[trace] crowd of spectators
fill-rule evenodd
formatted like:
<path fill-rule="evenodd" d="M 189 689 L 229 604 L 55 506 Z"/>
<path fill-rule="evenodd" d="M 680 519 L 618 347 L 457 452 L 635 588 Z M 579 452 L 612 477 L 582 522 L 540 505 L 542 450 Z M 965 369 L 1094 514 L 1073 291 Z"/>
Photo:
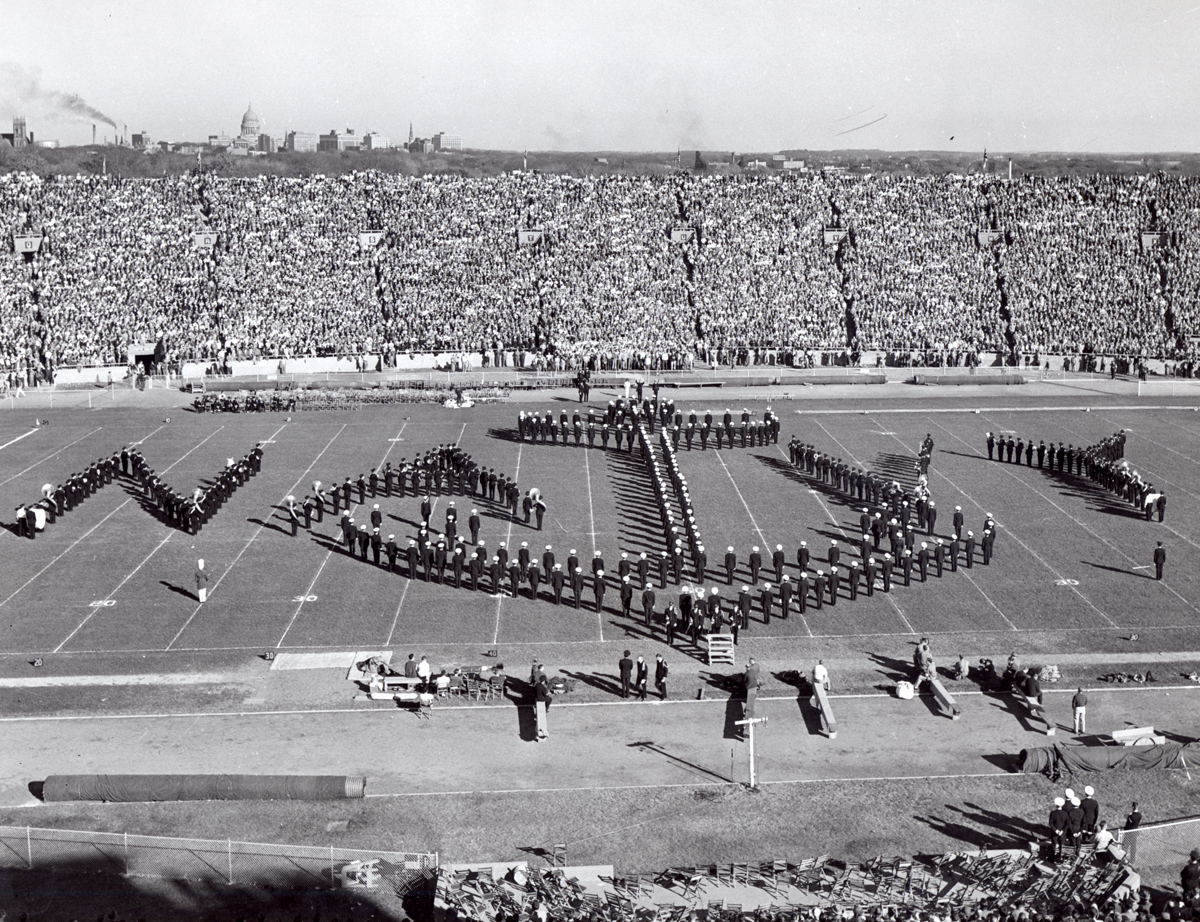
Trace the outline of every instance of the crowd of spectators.
<path fill-rule="evenodd" d="M 577 176 L 520 172 L 486 177 L 397 175 L 366 171 L 339 176 L 231 178 L 197 171 L 158 178 L 0 175 L 0 207 L 5 235 L 41 235 L 39 250 L 0 258 L 0 360 L 6 372 L 27 383 L 48 378 L 59 365 L 125 364 L 130 344 L 154 343 L 161 361 L 221 365 L 231 358 L 348 354 L 380 356 L 386 366 L 400 353 L 436 352 L 475 356 L 485 365 L 520 351 L 523 365 L 549 368 L 652 369 L 759 360 L 768 349 L 799 365 L 816 353 L 937 353 L 943 356 L 1081 354 L 1170 359 L 1190 369 L 1198 355 L 1190 337 L 1200 332 L 1200 182 L 1165 176 L 1104 176 L 1002 181 L 990 174 L 935 176 L 764 173 Z M 194 233 L 216 233 L 212 250 L 193 246 Z M 376 245 L 360 245 L 360 232 L 383 231 Z M 1164 231 L 1160 245 L 1145 245 L 1144 230 Z M 519 230 L 536 231 L 537 242 L 518 246 Z"/>

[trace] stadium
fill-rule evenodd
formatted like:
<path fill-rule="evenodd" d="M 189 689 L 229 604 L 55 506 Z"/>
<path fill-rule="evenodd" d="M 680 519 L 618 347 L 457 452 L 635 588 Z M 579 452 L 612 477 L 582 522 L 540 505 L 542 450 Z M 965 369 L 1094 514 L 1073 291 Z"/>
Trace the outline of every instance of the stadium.
<path fill-rule="evenodd" d="M 343 147 L 277 155 L 254 108 L 226 149 L 195 156 L 122 147 L 34 148 L 23 120 L 0 146 L 0 351 L 4 380 L 0 404 L 0 917 L 32 919 L 413 919 L 722 922 L 1186 919 L 1200 897 L 1200 795 L 1192 775 L 1200 668 L 1200 390 L 1197 385 L 1200 177 L 1114 155 L 1077 169 L 1066 157 L 929 155 L 918 170 L 857 150 L 758 155 L 501 153 L 409 145 L 402 156 Z"/>

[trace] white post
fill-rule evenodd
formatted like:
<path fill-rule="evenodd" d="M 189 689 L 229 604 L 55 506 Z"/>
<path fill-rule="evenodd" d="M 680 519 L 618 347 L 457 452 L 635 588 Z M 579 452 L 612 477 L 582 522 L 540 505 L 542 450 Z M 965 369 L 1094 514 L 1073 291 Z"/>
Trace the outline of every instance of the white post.
<path fill-rule="evenodd" d="M 749 779 L 751 788 L 755 788 L 757 784 L 755 757 L 754 723 L 750 722 L 748 726 L 749 758 Z"/>
<path fill-rule="evenodd" d="M 27 824 L 27 859 L 28 867 L 31 871 L 33 867 L 32 857 L 31 840 L 30 828 Z"/>
<path fill-rule="evenodd" d="M 127 877 L 130 873 L 129 864 L 128 841 L 128 834 L 126 831 L 123 836 L 124 842 L 125 868 L 125 873 Z"/>
<path fill-rule="evenodd" d="M 739 721 L 735 721 L 735 725 L 744 726 L 748 727 L 749 764 L 750 778 L 749 786 L 752 790 L 757 788 L 757 778 L 755 756 L 755 743 L 754 728 L 755 724 L 766 723 L 768 718 L 762 717 L 760 718 L 749 718 Z"/>

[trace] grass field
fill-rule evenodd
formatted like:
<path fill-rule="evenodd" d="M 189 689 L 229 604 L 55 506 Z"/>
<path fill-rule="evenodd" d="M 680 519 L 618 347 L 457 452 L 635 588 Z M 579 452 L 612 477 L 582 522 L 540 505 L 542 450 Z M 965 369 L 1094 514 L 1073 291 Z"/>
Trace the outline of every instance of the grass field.
<path fill-rule="evenodd" d="M 850 857 L 1017 842 L 1036 832 L 1055 786 L 1043 778 L 1005 775 L 1003 756 L 1045 741 L 992 698 L 968 698 L 964 720 L 940 722 L 923 706 L 900 712 L 872 701 L 905 668 L 915 637 L 929 635 L 942 665 L 958 653 L 1075 663 L 1063 671 L 1093 688 L 1096 722 L 1150 722 L 1155 708 L 1174 731 L 1191 732 L 1188 689 L 1126 695 L 1095 689 L 1094 674 L 1153 661 L 1171 683 L 1199 657 L 1200 418 L 1184 400 L 1062 392 L 1015 396 L 1011 387 L 981 397 L 779 398 L 772 405 L 783 421 L 779 446 L 679 451 L 710 557 L 708 584 L 731 596 L 748 578 L 749 548 L 784 545 L 792 578 L 801 539 L 820 557 L 833 539 L 855 557 L 860 505 L 788 466 L 786 442 L 794 434 L 822 450 L 911 483 L 914 453 L 927 432 L 936 440 L 929 482 L 939 509 L 937 534 L 948 536 L 955 504 L 978 534 L 987 512 L 1001 525 L 994 562 L 865 597 L 763 624 L 757 608 L 737 656 L 756 655 L 766 666 L 772 723 L 762 745 L 768 783 L 757 797 L 719 781 L 746 753 L 720 730 L 732 713 L 722 700 L 653 708 L 613 701 L 614 666 L 624 647 L 669 654 L 682 692 L 692 680 L 723 698 L 721 679 L 688 644 L 667 652 L 660 628 L 622 617 L 614 590 L 597 613 L 589 585 L 580 608 L 554 605 L 545 583 L 537 601 L 410 579 L 342 552 L 331 516 L 293 538 L 280 507 L 283 498 L 451 443 L 546 495 L 550 509 L 540 532 L 492 504 L 457 495 L 435 497 L 434 522 L 454 500 L 462 527 L 473 504 L 480 509 L 487 546 L 528 544 L 536 557 L 550 543 L 561 562 L 573 548 L 585 563 L 600 549 L 611 572 L 621 554 L 656 553 L 663 547 L 642 462 L 611 449 L 520 443 L 514 435 L 518 409 L 574 409 L 565 395 L 464 410 L 409 406 L 336 414 L 198 415 L 174 405 L 0 413 L 0 500 L 6 510 L 104 454 L 136 442 L 152 467 L 183 493 L 262 440 L 264 466 L 195 537 L 167 527 L 127 479 L 108 485 L 31 541 L 0 531 L 0 703 L 3 732 L 29 750 L 8 755 L 0 822 L 220 838 L 437 850 L 449 860 L 520 860 L 547 843 L 569 841 L 571 860 L 645 872 L 668 865 L 830 853 Z M 493 647 L 518 675 L 531 656 L 583 680 L 555 717 L 556 737 L 547 749 L 525 744 L 527 727 L 501 703 L 414 723 L 357 707 L 343 670 L 273 671 L 261 653 L 385 649 L 428 654 L 435 666 L 478 662 Z M 363 771 L 374 799 L 344 804 L 40 805 L 12 795 L 49 771 L 227 770 L 232 758 L 243 771 Z M 1169 496 L 1165 523 L 1147 522 L 1129 506 L 1086 481 L 986 459 L 984 432 L 1013 430 L 1023 437 L 1088 445 L 1121 428 L 1129 430 L 1126 459 Z M 1118 816 L 1137 797 L 1149 819 L 1200 813 L 1198 785 L 1175 773 L 1105 778 L 1101 797 L 1106 816 Z M 818 655 L 833 663 L 843 732 L 835 744 L 798 715 L 786 669 L 808 669 Z M 404 545 L 417 528 L 420 499 L 377 496 L 386 532 Z M 136 675 L 221 675 L 213 684 L 149 686 L 126 681 Z M 112 675 L 116 684 L 22 687 L 19 679 Z M 191 576 L 200 556 L 211 573 L 209 601 L 198 604 Z M 1157 539 L 1168 549 L 1167 580 L 1154 581 L 1151 553 Z M 728 544 L 741 562 L 732 589 L 719 565 Z M 707 397 L 679 391 L 679 408 L 704 410 Z M 1056 688 L 1050 698 L 1061 713 L 1070 690 Z M 329 835 L 324 824 L 342 819 L 349 830 Z M 658 593 L 658 610 L 676 590 Z"/>
<path fill-rule="evenodd" d="M 132 481 L 116 481 L 30 541 L 4 533 L 6 567 L 0 575 L 1 642 L 5 654 L 182 653 L 461 645 L 474 656 L 480 646 L 593 643 L 637 636 L 643 629 L 621 617 L 615 591 L 598 614 L 586 588 L 581 609 L 554 606 L 544 583 L 539 600 L 505 598 L 408 578 L 347 555 L 336 542 L 333 516 L 293 539 L 279 507 L 284 495 L 306 493 L 315 478 L 330 483 L 453 441 L 485 465 L 516 476 L 523 490 L 537 485 L 550 503 L 542 532 L 489 503 L 459 495 L 435 497 L 434 523 L 452 500 L 465 516 L 478 505 L 488 546 L 529 544 L 536 556 L 549 543 L 561 562 L 573 548 L 586 563 L 598 548 L 613 573 L 620 552 L 658 554 L 664 543 L 647 511 L 652 494 L 639 459 L 613 449 L 519 443 L 513 431 L 515 407 L 452 411 L 419 407 L 297 417 L 175 414 L 170 422 L 133 411 L 63 414 L 34 432 L 10 418 L 1 425 L 0 487 L 8 509 L 103 454 L 136 442 L 153 468 L 184 492 L 260 441 L 266 442 L 263 472 L 242 487 L 198 536 L 187 535 L 159 521 Z M 1098 408 L 1086 413 L 1016 407 L 972 413 L 928 407 L 908 412 L 813 412 L 784 403 L 780 445 L 679 451 L 710 557 L 709 585 L 726 583 L 719 562 L 728 544 L 739 551 L 736 585 L 750 578 L 745 562 L 752 545 L 785 547 L 792 579 L 799 540 L 822 557 L 831 540 L 841 541 L 843 555 L 856 556 L 859 504 L 790 468 L 785 443 L 791 434 L 866 468 L 912 478 L 911 459 L 927 431 L 936 441 L 929 484 L 940 511 L 937 534 L 948 536 L 955 504 L 978 535 L 987 512 L 1000 524 L 994 563 L 851 601 L 750 627 L 755 640 L 988 633 L 1060 633 L 1086 648 L 1135 631 L 1151 644 L 1154 629 L 1193 630 L 1200 612 L 1200 576 L 1194 567 L 1200 495 L 1200 418 L 1185 409 Z M 1169 496 L 1166 522 L 1149 524 L 1128 505 L 1086 481 L 985 459 L 983 432 L 1012 430 L 1039 439 L 1090 444 L 1122 427 L 1130 431 L 1126 458 Z M 417 532 L 419 499 L 377 497 L 385 526 L 402 545 Z M 209 602 L 201 606 L 194 597 L 191 572 L 201 556 L 212 574 Z M 1168 547 L 1168 580 L 1156 584 L 1149 566 L 1155 539 Z"/>

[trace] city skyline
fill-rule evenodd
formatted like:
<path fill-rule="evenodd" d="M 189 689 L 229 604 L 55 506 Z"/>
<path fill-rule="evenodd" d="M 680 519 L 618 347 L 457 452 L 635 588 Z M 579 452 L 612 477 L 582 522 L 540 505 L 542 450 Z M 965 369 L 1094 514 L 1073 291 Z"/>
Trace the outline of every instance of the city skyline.
<path fill-rule="evenodd" d="M 1200 75 L 1189 41 L 1200 27 L 1200 8 L 1181 2 L 1091 2 L 978 4 L 869 2 L 852 8 L 806 2 L 640 3 L 451 2 L 431 9 L 413 3 L 366 0 L 341 4 L 217 1 L 198 10 L 136 1 L 106 7 L 65 0 L 32 5 L 0 0 L 7 28 L 0 38 L 0 124 L 22 115 L 38 138 L 90 144 L 94 121 L 99 137 L 146 132 L 156 141 L 205 141 L 210 135 L 234 135 L 249 101 L 262 118 L 264 132 L 280 139 L 288 132 L 375 131 L 401 144 L 412 122 L 424 138 L 441 131 L 461 136 L 468 147 L 516 150 L 732 150 L 837 149 L 1146 152 L 1200 150 L 1200 132 L 1189 96 Z"/>

